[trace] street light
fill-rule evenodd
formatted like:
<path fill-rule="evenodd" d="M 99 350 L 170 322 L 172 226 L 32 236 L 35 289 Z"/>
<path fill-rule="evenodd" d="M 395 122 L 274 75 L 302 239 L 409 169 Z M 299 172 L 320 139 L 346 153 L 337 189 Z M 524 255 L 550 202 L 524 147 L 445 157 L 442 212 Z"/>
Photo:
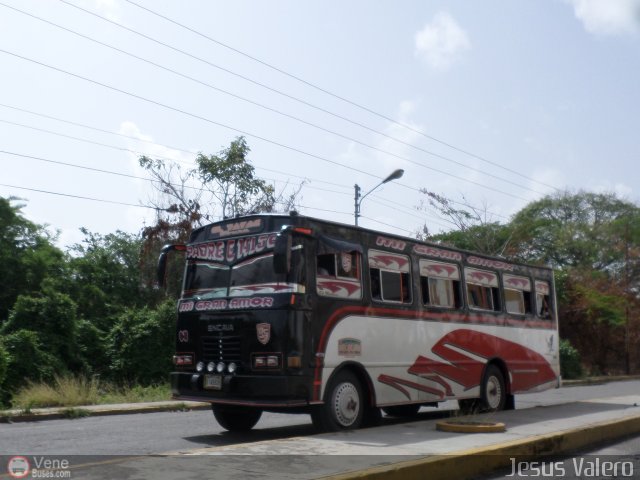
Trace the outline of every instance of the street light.
<path fill-rule="evenodd" d="M 361 204 L 365 197 L 382 185 L 393 180 L 396 180 L 402 177 L 404 173 L 404 169 L 397 169 L 387 177 L 364 195 L 360 195 L 361 188 L 356 184 L 354 185 L 355 191 L 355 208 L 354 213 L 355 221 L 355 225 L 358 226 L 358 219 L 361 215 L 360 214 L 360 208 Z"/>

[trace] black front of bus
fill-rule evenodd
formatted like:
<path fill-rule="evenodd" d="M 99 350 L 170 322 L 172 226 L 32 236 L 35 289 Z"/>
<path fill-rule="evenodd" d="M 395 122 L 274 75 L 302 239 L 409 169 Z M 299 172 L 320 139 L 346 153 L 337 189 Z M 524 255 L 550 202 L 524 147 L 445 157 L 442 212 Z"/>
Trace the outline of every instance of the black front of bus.
<path fill-rule="evenodd" d="M 293 410 L 308 405 L 312 389 L 312 379 L 305 332 L 310 322 L 310 310 L 307 306 L 305 244 L 309 239 L 269 217 L 253 217 L 253 219 L 214 224 L 194 232 L 191 243 L 186 246 L 186 267 L 182 295 L 179 302 L 176 335 L 175 371 L 171 375 L 172 392 L 176 398 L 204 401 L 224 405 L 243 405 L 275 410 Z"/>

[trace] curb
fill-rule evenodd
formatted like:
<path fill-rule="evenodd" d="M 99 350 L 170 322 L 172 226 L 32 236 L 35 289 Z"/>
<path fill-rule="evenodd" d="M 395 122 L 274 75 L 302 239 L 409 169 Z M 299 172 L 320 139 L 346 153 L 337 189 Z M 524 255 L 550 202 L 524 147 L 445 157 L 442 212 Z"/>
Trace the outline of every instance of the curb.
<path fill-rule="evenodd" d="M 574 453 L 580 450 L 640 432 L 640 414 L 627 418 L 602 422 L 582 427 L 476 449 L 455 452 L 451 454 L 435 456 L 347 473 L 322 477 L 322 480 L 412 480 L 448 480 L 452 478 L 463 480 L 490 473 L 500 468 L 509 466 L 513 457 L 523 460 L 533 458 L 540 455 L 560 455 Z"/>
<path fill-rule="evenodd" d="M 565 387 L 577 386 L 592 385 L 603 384 L 611 382 L 624 381 L 640 380 L 640 375 L 620 375 L 618 376 L 610 376 L 588 377 L 583 379 L 567 380 L 562 379 L 562 386 Z"/>
<path fill-rule="evenodd" d="M 90 416 L 103 416 L 133 414 L 199 410 L 207 410 L 211 408 L 210 404 L 197 402 L 181 402 L 178 401 L 159 404 L 150 403 L 124 407 L 94 406 L 88 406 L 66 407 L 51 409 L 47 409 L 47 411 L 37 411 L 37 409 L 31 413 L 14 412 L 10 411 L 6 412 L 0 412 L 0 423 L 36 422 L 46 420 L 65 419 L 82 418 Z"/>

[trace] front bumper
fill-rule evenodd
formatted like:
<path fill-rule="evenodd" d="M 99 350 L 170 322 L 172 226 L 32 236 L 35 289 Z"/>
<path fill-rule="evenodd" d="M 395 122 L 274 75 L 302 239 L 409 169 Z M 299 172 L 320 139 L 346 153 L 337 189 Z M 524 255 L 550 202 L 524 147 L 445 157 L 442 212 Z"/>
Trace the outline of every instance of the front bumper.
<path fill-rule="evenodd" d="M 253 406 L 279 408 L 308 406 L 311 395 L 311 388 L 312 380 L 304 376 L 270 375 L 266 376 L 248 375 L 223 375 L 221 390 L 204 389 L 204 380 L 205 374 L 193 372 L 172 372 L 170 376 L 172 392 L 175 398 L 222 404 L 247 405 Z"/>

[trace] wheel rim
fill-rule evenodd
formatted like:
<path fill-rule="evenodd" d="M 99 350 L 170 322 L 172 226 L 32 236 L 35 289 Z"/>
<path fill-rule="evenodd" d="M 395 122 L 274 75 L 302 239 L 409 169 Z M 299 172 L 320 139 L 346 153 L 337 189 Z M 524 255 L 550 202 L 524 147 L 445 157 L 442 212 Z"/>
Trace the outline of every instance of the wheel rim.
<path fill-rule="evenodd" d="M 355 385 L 347 382 L 339 384 L 335 391 L 334 400 L 333 404 L 335 417 L 337 421 L 341 426 L 346 427 L 350 426 L 355 422 L 358 417 L 360 406 L 360 402 L 359 393 Z"/>
<path fill-rule="evenodd" d="M 501 383 L 499 379 L 495 376 L 491 376 L 487 379 L 486 390 L 486 401 L 489 408 L 494 409 L 499 408 L 502 398 L 503 393 Z"/>

